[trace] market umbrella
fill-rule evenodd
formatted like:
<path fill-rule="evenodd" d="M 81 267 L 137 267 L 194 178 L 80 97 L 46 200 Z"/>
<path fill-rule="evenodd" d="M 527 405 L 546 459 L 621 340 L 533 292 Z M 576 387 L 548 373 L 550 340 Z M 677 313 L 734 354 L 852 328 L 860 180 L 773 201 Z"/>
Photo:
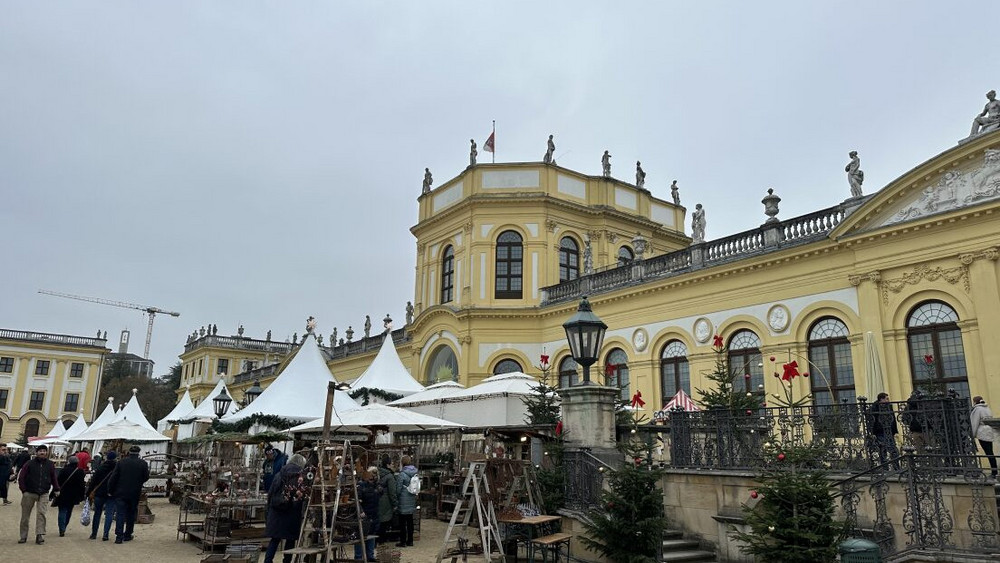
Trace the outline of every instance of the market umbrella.
<path fill-rule="evenodd" d="M 390 431 L 421 430 L 431 428 L 456 428 L 464 425 L 439 418 L 414 412 L 406 409 L 379 404 L 371 404 L 335 414 L 331 422 L 331 430 L 340 430 L 346 427 L 370 427 L 375 426 L 388 427 Z M 321 431 L 323 427 L 323 419 L 318 419 L 287 429 L 288 433 Z"/>
<path fill-rule="evenodd" d="M 76 442 L 99 441 L 122 440 L 130 442 L 164 442 L 169 440 L 166 436 L 128 419 L 123 419 L 108 424 L 96 429 L 85 431 L 70 440 Z"/>
<path fill-rule="evenodd" d="M 877 399 L 878 394 L 885 392 L 885 387 L 881 363 L 881 359 L 877 343 L 872 332 L 869 331 L 864 334 L 865 352 L 865 371 L 868 399 L 873 402 Z"/>

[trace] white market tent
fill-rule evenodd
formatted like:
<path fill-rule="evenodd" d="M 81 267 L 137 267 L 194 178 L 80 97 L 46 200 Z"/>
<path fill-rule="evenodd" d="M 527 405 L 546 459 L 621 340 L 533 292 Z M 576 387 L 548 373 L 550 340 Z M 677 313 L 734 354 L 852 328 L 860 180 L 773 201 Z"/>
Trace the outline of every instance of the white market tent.
<path fill-rule="evenodd" d="M 137 424 L 155 432 L 156 430 L 148 421 L 142 411 L 137 398 L 137 390 L 133 389 L 133 395 L 123 408 L 116 413 L 115 422 L 127 420 Z M 166 441 L 166 437 L 160 436 Z"/>
<path fill-rule="evenodd" d="M 513 372 L 488 377 L 479 384 L 456 392 L 439 400 L 442 407 L 440 417 L 472 427 L 486 427 L 519 426 L 525 424 L 527 410 L 522 400 L 523 397 L 537 393 L 534 388 L 539 384 L 535 377 L 519 372 Z M 412 409 L 422 413 L 423 406 Z"/>
<path fill-rule="evenodd" d="M 227 387 L 224 379 L 220 379 L 210 393 L 194 408 L 181 418 L 184 419 L 194 419 L 198 421 L 210 422 L 217 417 L 214 411 L 214 406 L 213 399 L 224 389 L 227 395 L 232 396 Z"/>
<path fill-rule="evenodd" d="M 159 442 L 166 441 L 165 436 L 154 430 L 132 420 L 125 418 L 104 425 L 100 428 L 88 430 L 77 436 L 73 441 L 94 441 L 98 442 L 112 440 L 123 440 L 131 442 Z"/>
<path fill-rule="evenodd" d="M 81 434 L 88 429 L 88 425 L 84 418 L 82 410 L 80 414 L 69 429 L 59 437 L 59 440 L 66 442 L 75 440 L 77 436 Z"/>
<path fill-rule="evenodd" d="M 328 367 L 313 333 L 307 333 L 295 355 L 278 375 L 253 402 L 236 412 L 223 417 L 223 422 L 231 423 L 242 420 L 255 414 L 278 416 L 292 421 L 304 422 L 323 417 L 325 413 L 328 384 L 336 381 Z M 360 406 L 345 392 L 336 392 L 334 396 L 334 409 L 340 414 Z"/>
<path fill-rule="evenodd" d="M 412 406 L 436 402 L 440 399 L 450 396 L 460 391 L 465 389 L 465 386 L 457 382 L 449 380 L 433 384 L 421 391 L 389 403 L 389 406 L 394 406 L 410 408 Z"/>
<path fill-rule="evenodd" d="M 386 331 L 384 340 L 380 350 L 371 364 L 351 385 L 353 390 L 365 388 L 372 389 L 377 389 L 394 394 L 408 396 L 424 390 L 423 386 L 414 378 L 405 367 L 399 357 L 392 339 L 390 331 Z M 371 402 L 377 401 L 378 397 L 370 397 Z"/>
<path fill-rule="evenodd" d="M 389 426 L 390 431 L 418 430 L 435 428 L 457 428 L 463 425 L 446 420 L 410 411 L 406 409 L 373 403 L 368 405 L 337 414 L 331 419 L 331 430 L 335 431 L 350 427 Z M 285 431 L 290 433 L 322 431 L 324 420 L 320 418 L 291 428 Z"/>
<path fill-rule="evenodd" d="M 92 430 L 99 428 L 114 421 L 117 415 L 113 402 L 114 398 L 109 396 L 107 405 L 98 418 L 90 425 L 89 429 Z"/>
<path fill-rule="evenodd" d="M 189 386 L 184 394 L 172 410 L 165 417 L 158 421 L 157 428 L 158 432 L 163 432 L 170 428 L 171 424 L 167 421 L 186 419 L 188 414 L 192 412 L 195 408 L 190 397 Z"/>
<path fill-rule="evenodd" d="M 63 422 L 62 417 L 56 422 L 51 430 L 45 435 L 41 438 L 57 438 L 61 436 L 66 432 L 67 428 Z"/>

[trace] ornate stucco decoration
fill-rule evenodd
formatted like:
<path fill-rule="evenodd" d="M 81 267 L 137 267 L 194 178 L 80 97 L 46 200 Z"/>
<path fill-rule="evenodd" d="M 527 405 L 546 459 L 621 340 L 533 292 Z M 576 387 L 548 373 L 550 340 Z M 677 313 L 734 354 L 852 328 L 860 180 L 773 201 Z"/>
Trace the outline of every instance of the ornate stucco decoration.
<path fill-rule="evenodd" d="M 648 333 L 643 327 L 635 330 L 632 336 L 632 343 L 636 352 L 644 352 L 648 344 Z"/>
<path fill-rule="evenodd" d="M 790 313 L 787 307 L 781 304 L 779 304 L 772 307 L 767 314 L 767 322 L 772 331 L 776 333 L 782 332 L 788 327 L 790 319 Z"/>
<path fill-rule="evenodd" d="M 1000 247 L 991 247 L 975 253 L 969 253 L 960 255 L 960 260 L 962 264 L 966 266 L 971 265 L 976 259 L 984 259 L 992 261 L 997 261 L 1000 257 Z"/>
<path fill-rule="evenodd" d="M 863 274 L 851 275 L 848 278 L 852 286 L 859 286 L 864 281 L 868 281 L 877 284 L 881 281 L 881 273 L 878 271 L 874 271 Z"/>
<path fill-rule="evenodd" d="M 711 321 L 703 317 L 696 320 L 694 324 L 694 336 L 699 343 L 705 343 L 712 335 L 712 331 L 713 329 Z"/>
<path fill-rule="evenodd" d="M 617 241 L 618 237 L 617 233 L 615 233 L 609 230 L 604 231 L 604 233 L 607 237 L 607 238 L 610 243 L 614 243 Z"/>
<path fill-rule="evenodd" d="M 555 233 L 558 227 L 558 225 L 555 220 L 548 219 L 545 224 L 548 231 L 552 233 Z"/>
<path fill-rule="evenodd" d="M 888 305 L 889 299 L 889 292 L 900 293 L 907 285 L 916 285 L 924 281 L 935 281 L 942 279 L 953 285 L 962 282 L 963 288 L 966 292 L 971 291 L 967 264 L 952 268 L 932 267 L 925 265 L 917 265 L 912 272 L 903 274 L 901 277 L 883 280 L 879 285 L 882 291 L 883 302 Z"/>

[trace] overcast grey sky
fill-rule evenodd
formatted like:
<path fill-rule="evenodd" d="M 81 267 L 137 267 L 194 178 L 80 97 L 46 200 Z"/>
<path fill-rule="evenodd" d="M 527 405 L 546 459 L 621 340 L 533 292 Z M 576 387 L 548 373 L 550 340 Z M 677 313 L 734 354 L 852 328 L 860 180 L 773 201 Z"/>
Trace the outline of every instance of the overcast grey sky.
<path fill-rule="evenodd" d="M 408 230 L 415 223 L 423 169 L 431 168 L 437 185 L 463 171 L 470 137 L 481 146 L 497 119 L 497 162 L 541 160 L 547 135 L 554 134 L 559 165 L 599 175 L 601 152 L 611 150 L 615 177 L 633 179 L 635 160 L 642 160 L 652 194 L 668 200 L 670 180 L 678 179 L 684 206 L 705 205 L 710 239 L 755 227 L 765 220 L 760 200 L 770 186 L 782 197 L 780 219 L 836 204 L 850 194 L 844 170 L 849 149 L 859 150 L 868 194 L 965 137 L 989 90 L 1000 86 L 991 4 L 980 2 L 432 2 L 0 2 L 0 17 L 0 230 L 4 238 L 0 274 L 0 328 L 87 335 L 106 329 L 113 348 L 122 327 L 133 330 L 131 351 L 141 354 L 146 322 L 141 312 L 38 295 L 40 288 L 150 305 L 182 313 L 156 319 L 152 352 L 159 374 L 174 364 L 190 331 L 212 322 L 229 335 L 242 323 L 250 336 L 286 339 L 314 314 L 324 335 L 352 324 L 359 335 L 366 313 L 377 328 L 388 311 L 400 326 L 414 287 L 415 244 Z"/>

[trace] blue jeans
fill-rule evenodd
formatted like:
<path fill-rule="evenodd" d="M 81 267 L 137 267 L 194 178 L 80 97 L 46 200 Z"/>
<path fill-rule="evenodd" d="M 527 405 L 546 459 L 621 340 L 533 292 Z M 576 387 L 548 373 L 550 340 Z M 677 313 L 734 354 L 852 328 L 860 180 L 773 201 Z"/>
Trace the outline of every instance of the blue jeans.
<path fill-rule="evenodd" d="M 72 518 L 73 506 L 58 506 L 58 528 L 61 534 L 65 532 Z"/>
<path fill-rule="evenodd" d="M 106 515 L 103 531 L 103 537 L 107 538 L 116 515 L 117 501 L 109 497 L 99 497 L 95 496 L 93 507 L 91 530 L 91 535 L 96 536 L 100 523 L 102 512 Z"/>
<path fill-rule="evenodd" d="M 116 525 L 115 530 L 116 536 L 124 538 L 131 538 L 133 534 L 138 505 L 138 498 L 134 499 L 126 498 L 117 498 L 117 504 Z"/>
<path fill-rule="evenodd" d="M 370 563 L 374 563 L 376 559 L 375 554 L 376 538 L 372 538 L 365 541 L 365 548 L 367 560 Z M 376 515 L 375 521 L 371 523 L 370 529 L 368 531 L 368 535 L 377 535 L 379 530 L 379 522 Z M 354 556 L 355 560 L 362 560 L 362 555 L 361 544 L 359 543 L 354 545 L 355 554 Z"/>

